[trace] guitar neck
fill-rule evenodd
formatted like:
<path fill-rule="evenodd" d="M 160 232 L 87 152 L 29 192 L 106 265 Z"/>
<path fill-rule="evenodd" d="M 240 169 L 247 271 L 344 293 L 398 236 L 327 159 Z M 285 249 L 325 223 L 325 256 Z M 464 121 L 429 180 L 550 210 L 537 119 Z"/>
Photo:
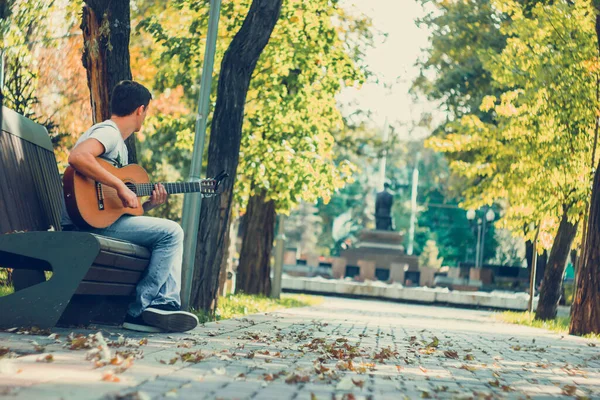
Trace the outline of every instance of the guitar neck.
<path fill-rule="evenodd" d="M 174 183 L 162 183 L 166 190 L 168 194 L 190 193 L 197 192 L 201 192 L 201 182 L 178 182 Z M 157 183 L 144 183 L 140 184 L 135 184 L 136 191 L 137 197 L 150 196 L 154 188 Z"/>

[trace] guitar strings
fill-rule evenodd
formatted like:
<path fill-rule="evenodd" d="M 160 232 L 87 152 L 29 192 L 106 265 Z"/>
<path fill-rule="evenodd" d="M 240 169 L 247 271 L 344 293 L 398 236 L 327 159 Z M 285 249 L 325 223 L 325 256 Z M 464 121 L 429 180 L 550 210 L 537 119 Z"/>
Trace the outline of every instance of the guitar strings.
<path fill-rule="evenodd" d="M 134 184 L 137 190 L 133 190 L 137 197 L 150 197 L 152 194 L 152 192 L 148 193 L 146 192 L 151 189 L 154 191 L 155 184 L 149 183 L 145 183 L 141 184 Z M 216 194 L 216 192 L 206 192 L 206 183 L 206 182 L 210 180 L 204 180 L 200 182 L 179 183 L 169 184 L 169 186 L 176 185 L 183 185 L 191 183 L 200 183 L 200 190 L 193 190 L 190 192 L 184 191 L 180 191 L 180 193 L 199 193 L 205 195 L 209 195 Z M 116 189 L 103 184 L 102 191 L 103 198 L 109 198 L 113 199 L 115 198 L 119 198 Z"/>

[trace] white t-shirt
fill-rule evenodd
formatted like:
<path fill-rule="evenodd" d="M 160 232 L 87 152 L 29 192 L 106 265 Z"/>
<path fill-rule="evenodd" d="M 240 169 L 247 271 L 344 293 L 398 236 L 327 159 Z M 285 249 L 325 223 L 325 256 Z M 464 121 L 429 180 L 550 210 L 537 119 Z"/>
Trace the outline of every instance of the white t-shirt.
<path fill-rule="evenodd" d="M 83 133 L 76 143 L 74 148 L 81 143 L 89 138 L 93 138 L 99 141 L 104 146 L 105 152 L 99 157 L 120 168 L 128 164 L 128 150 L 117 126 L 112 120 L 107 120 L 94 125 L 89 129 Z M 74 224 L 69 217 L 63 198 L 61 221 L 62 226 Z"/>

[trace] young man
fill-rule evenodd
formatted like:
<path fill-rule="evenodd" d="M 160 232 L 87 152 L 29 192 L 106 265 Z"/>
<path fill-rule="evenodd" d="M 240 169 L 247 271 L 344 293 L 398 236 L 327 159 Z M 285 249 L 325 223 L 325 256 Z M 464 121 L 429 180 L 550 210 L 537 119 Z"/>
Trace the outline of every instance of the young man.
<path fill-rule="evenodd" d="M 93 233 L 128 241 L 147 248 L 151 251 L 150 263 L 142 279 L 137 285 L 135 302 L 130 305 L 123 327 L 132 330 L 147 332 L 176 331 L 187 331 L 196 327 L 199 321 L 195 315 L 180 310 L 180 286 L 183 244 L 183 231 L 179 224 L 169 220 L 144 216 L 134 216 L 124 215 L 110 226 L 101 229 L 91 228 L 85 230 Z M 100 157 L 118 167 L 126 166 L 128 158 L 128 152 L 124 141 L 131 135 L 141 129 L 152 96 L 148 90 L 140 84 L 132 81 L 122 81 L 114 88 L 111 103 L 111 119 L 93 126 L 82 135 L 71 152 L 68 161 L 74 169 L 92 179 L 115 189 L 124 206 L 135 208 L 140 206 L 137 196 L 119 179 L 101 167 L 95 158 Z M 167 197 L 166 189 L 160 184 L 155 186 L 152 195 L 142 206 L 145 212 L 164 203 Z M 61 224 L 64 230 L 76 230 L 66 211 L 66 207 L 63 207 Z"/>

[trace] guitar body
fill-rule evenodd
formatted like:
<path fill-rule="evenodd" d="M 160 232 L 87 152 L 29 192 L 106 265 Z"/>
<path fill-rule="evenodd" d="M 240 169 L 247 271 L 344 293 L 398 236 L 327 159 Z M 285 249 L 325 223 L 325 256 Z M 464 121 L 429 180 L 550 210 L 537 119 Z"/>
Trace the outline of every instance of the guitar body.
<path fill-rule="evenodd" d="M 64 193 L 67 211 L 74 224 L 81 228 L 93 227 L 98 228 L 105 228 L 113 223 L 124 214 L 135 215 L 143 215 L 144 211 L 138 199 L 138 208 L 124 208 L 116 190 L 106 185 L 96 183 L 96 181 L 86 177 L 69 166 L 65 171 L 63 179 Z M 149 183 L 149 178 L 147 172 L 137 164 L 131 164 L 118 169 L 106 161 L 98 158 L 97 160 L 106 170 L 126 183 L 136 184 Z"/>

